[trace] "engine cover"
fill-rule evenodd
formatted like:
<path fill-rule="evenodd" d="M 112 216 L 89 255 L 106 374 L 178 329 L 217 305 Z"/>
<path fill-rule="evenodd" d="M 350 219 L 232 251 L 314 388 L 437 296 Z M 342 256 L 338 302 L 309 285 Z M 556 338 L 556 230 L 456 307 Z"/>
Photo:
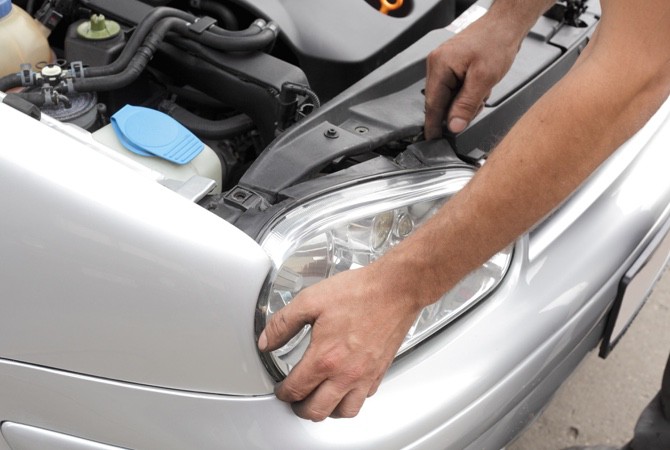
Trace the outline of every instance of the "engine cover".
<path fill-rule="evenodd" d="M 379 0 L 233 0 L 233 2 L 259 16 L 277 23 L 282 31 L 282 37 L 297 57 L 313 88 L 325 99 L 332 97 L 414 42 L 429 30 L 445 26 L 453 20 L 456 2 L 440 0 L 404 0 L 402 7 L 389 16 L 378 12 Z"/>

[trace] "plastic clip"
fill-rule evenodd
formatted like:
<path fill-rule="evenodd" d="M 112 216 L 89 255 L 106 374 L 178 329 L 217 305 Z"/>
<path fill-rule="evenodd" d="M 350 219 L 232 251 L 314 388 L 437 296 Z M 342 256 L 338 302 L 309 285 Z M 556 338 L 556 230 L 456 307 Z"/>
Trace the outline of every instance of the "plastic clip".
<path fill-rule="evenodd" d="M 31 65 L 26 63 L 20 65 L 20 74 L 22 86 L 30 86 L 34 85 L 35 77 L 35 72 L 32 71 Z"/>
<path fill-rule="evenodd" d="M 42 6 L 35 14 L 35 19 L 43 24 L 47 28 L 51 30 L 55 29 L 60 22 L 64 16 L 61 12 L 57 11 L 51 0 L 47 0 Z"/>
<path fill-rule="evenodd" d="M 188 27 L 190 31 L 200 35 L 211 27 L 216 24 L 217 20 L 211 17 L 205 16 L 199 18 L 192 24 Z"/>
<path fill-rule="evenodd" d="M 83 62 L 79 61 L 74 61 L 76 62 L 71 62 L 70 67 L 70 71 L 73 79 L 83 79 L 85 78 L 84 67 Z"/>

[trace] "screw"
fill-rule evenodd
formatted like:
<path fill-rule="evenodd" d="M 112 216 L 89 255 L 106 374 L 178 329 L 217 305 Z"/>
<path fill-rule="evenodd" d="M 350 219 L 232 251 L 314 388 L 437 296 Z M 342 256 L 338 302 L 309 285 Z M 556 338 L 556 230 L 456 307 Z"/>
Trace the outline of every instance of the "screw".
<path fill-rule="evenodd" d="M 335 139 L 339 137 L 339 134 L 335 128 L 329 128 L 324 132 L 324 136 L 327 138 L 331 139 Z"/>
<path fill-rule="evenodd" d="M 355 128 L 355 131 L 360 134 L 364 134 L 368 132 L 370 130 L 366 127 L 362 126 L 359 126 Z"/>

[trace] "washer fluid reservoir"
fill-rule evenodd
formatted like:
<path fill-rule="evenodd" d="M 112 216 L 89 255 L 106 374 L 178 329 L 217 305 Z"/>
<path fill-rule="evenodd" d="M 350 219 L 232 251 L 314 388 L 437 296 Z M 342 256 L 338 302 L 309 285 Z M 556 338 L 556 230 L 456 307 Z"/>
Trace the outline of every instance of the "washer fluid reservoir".
<path fill-rule="evenodd" d="M 42 31 L 42 26 L 25 11 L 19 7 L 12 4 L 10 0 L 0 0 L 0 77 L 20 71 L 20 64 L 29 63 L 33 66 L 40 62 L 49 62 L 51 58 L 51 51 L 46 38 Z"/>
<path fill-rule="evenodd" d="M 221 192 L 222 180 L 222 168 L 221 163 L 217 155 L 210 147 L 205 145 L 203 150 L 192 160 L 185 164 L 176 164 L 158 157 L 141 156 L 127 149 L 121 142 L 112 125 L 109 124 L 91 134 L 93 139 L 113 150 L 160 173 L 169 178 L 181 181 L 186 181 L 193 176 L 197 175 L 214 180 L 218 184 L 212 193 L 217 194 Z M 149 129 L 147 134 L 152 133 Z"/>

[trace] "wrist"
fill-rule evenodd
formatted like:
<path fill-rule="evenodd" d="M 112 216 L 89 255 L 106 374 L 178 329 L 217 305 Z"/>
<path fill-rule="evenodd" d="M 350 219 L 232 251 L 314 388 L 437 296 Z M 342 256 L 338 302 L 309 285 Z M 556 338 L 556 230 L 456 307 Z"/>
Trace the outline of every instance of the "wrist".
<path fill-rule="evenodd" d="M 419 242 L 414 242 L 413 245 L 399 245 L 384 256 L 369 266 L 373 278 L 387 294 L 385 297 L 389 297 L 406 304 L 410 311 L 417 312 L 438 300 L 452 285 L 446 286 L 442 275 L 449 272 L 444 267 L 438 271 L 432 257 L 428 251 L 423 251 Z"/>

